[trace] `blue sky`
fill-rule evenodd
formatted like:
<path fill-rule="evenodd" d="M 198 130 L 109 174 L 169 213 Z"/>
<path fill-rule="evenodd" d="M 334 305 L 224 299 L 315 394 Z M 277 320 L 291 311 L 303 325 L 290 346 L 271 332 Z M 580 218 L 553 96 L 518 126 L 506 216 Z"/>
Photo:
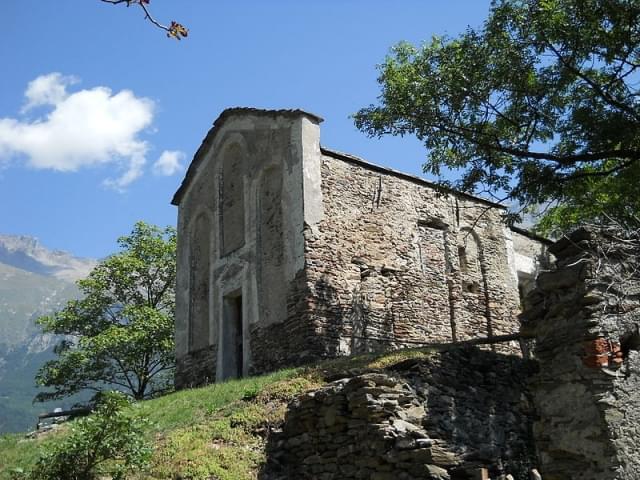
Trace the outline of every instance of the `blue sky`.
<path fill-rule="evenodd" d="M 321 142 L 325 146 L 358 155 L 376 163 L 419 174 L 426 153 L 419 142 L 410 138 L 370 139 L 355 129 L 349 115 L 375 101 L 379 92 L 376 68 L 392 45 L 403 39 L 417 44 L 435 34 L 455 35 L 468 26 L 479 26 L 488 14 L 489 0 L 315 0 L 228 1 L 198 0 L 150 0 L 150 10 L 159 21 L 177 20 L 190 28 L 189 38 L 178 43 L 144 21 L 138 7 L 113 6 L 96 0 L 18 0 L 0 2 L 4 38 L 0 45 L 3 76 L 0 91 L 0 233 L 36 235 L 48 247 L 66 250 L 81 256 L 102 257 L 116 250 L 116 237 L 128 233 L 137 219 L 163 225 L 176 224 L 176 209 L 169 204 L 187 165 L 215 118 L 225 108 L 235 106 L 270 108 L 302 108 L 322 116 Z"/>

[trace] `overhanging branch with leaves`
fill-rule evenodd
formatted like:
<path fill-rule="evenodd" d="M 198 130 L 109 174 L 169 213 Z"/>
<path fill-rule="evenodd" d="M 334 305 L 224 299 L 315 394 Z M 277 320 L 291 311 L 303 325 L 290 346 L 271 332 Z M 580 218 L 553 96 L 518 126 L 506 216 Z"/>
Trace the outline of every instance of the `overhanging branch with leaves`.
<path fill-rule="evenodd" d="M 175 21 L 171 21 L 168 25 L 163 24 L 156 20 L 150 13 L 149 8 L 150 0 L 99 0 L 103 2 L 116 5 L 120 4 L 124 4 L 128 7 L 135 5 L 139 6 L 144 13 L 144 18 L 158 28 L 166 32 L 167 37 L 179 40 L 188 36 L 188 31 L 185 26 Z"/>

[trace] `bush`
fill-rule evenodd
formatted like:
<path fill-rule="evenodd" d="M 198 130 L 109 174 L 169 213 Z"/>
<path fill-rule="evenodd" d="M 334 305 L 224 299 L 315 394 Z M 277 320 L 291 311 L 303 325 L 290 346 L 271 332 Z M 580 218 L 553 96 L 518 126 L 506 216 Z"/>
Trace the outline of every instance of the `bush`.
<path fill-rule="evenodd" d="M 92 480 L 101 476 L 109 476 L 115 480 L 123 480 L 128 472 L 145 467 L 151 455 L 151 449 L 144 439 L 142 431 L 148 420 L 139 417 L 131 410 L 129 398 L 119 392 L 110 392 L 102 395 L 97 408 L 93 415 L 72 423 L 70 434 L 59 443 L 47 447 L 40 456 L 33 470 L 29 476 L 30 480 Z"/>

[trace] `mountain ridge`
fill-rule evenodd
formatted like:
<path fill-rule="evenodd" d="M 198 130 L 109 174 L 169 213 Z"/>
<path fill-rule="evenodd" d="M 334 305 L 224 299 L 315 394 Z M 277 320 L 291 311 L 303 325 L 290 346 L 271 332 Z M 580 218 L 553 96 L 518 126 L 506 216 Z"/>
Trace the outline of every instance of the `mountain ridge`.
<path fill-rule="evenodd" d="M 97 263 L 94 259 L 76 257 L 64 251 L 47 249 L 34 237 L 23 235 L 10 235 L 0 234 L 0 433 L 19 431 L 32 428 L 36 418 L 35 414 L 44 409 L 51 409 L 65 402 L 58 402 L 54 405 L 33 405 L 32 401 L 38 390 L 34 381 L 35 374 L 44 362 L 54 358 L 53 347 L 58 340 L 56 336 L 42 333 L 35 322 L 37 318 L 63 308 L 69 300 L 79 297 L 81 293 L 74 281 L 86 276 Z"/>
<path fill-rule="evenodd" d="M 93 259 L 74 256 L 67 252 L 57 249 L 53 250 L 45 248 L 36 237 L 25 235 L 16 235 L 0 234 L 0 263 L 24 270 L 29 272 L 73 282 L 85 277 L 95 266 L 97 261 Z"/>

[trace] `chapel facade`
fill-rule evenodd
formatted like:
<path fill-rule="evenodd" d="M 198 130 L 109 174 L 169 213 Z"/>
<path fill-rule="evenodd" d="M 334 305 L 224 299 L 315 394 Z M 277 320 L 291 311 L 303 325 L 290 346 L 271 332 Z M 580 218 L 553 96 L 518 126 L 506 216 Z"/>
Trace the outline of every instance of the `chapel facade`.
<path fill-rule="evenodd" d="M 172 203 L 178 206 L 178 271 L 176 291 L 176 388 L 192 386 L 300 364 L 329 357 L 383 349 L 413 347 L 431 343 L 445 343 L 517 333 L 520 298 L 547 257 L 545 241 L 503 224 L 504 206 L 454 190 L 443 194 L 431 182 L 367 162 L 357 157 L 320 146 L 320 117 L 300 110 L 265 110 L 234 108 L 223 111 L 199 148 Z"/>

